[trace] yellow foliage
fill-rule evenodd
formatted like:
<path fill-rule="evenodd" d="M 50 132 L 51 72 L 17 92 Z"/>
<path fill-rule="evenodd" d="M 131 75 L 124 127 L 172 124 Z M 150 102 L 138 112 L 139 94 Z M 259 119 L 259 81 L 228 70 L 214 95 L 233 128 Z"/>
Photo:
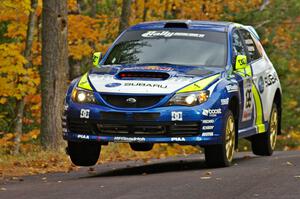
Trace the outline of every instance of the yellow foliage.
<path fill-rule="evenodd" d="M 32 140 L 37 139 L 40 134 L 40 130 L 39 129 L 35 129 L 27 133 L 22 135 L 21 140 L 22 142 L 26 142 Z"/>

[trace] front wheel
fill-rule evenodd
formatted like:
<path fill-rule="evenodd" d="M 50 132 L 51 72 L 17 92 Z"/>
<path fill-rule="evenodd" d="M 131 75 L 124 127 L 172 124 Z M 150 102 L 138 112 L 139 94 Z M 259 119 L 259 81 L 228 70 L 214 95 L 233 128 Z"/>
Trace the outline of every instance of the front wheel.
<path fill-rule="evenodd" d="M 267 132 L 260 134 L 254 135 L 251 139 L 252 150 L 255 155 L 268 156 L 272 155 L 273 152 L 275 148 L 278 130 L 278 112 L 276 104 L 274 103 L 272 107 L 272 109 L 270 117 L 269 127 L 267 131 Z"/>
<path fill-rule="evenodd" d="M 234 152 L 235 146 L 235 134 L 236 136 L 235 129 L 235 121 L 232 112 L 228 110 L 225 115 L 224 119 L 223 132 L 222 140 L 222 144 L 216 145 L 206 146 L 205 149 L 205 158 L 206 162 L 209 167 L 223 167 L 230 166 L 233 159 Z"/>
<path fill-rule="evenodd" d="M 99 143 L 93 142 L 76 142 L 68 141 L 68 146 L 67 151 L 69 155 L 71 160 L 75 165 L 80 166 L 92 166 L 96 164 L 98 160 L 100 153 L 101 149 L 101 145 Z"/>

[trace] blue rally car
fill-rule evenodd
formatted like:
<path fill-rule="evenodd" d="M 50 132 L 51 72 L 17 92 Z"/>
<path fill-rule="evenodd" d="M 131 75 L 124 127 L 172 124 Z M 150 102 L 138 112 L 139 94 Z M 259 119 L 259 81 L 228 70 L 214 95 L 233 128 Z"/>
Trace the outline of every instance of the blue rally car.
<path fill-rule="evenodd" d="M 238 143 L 238 138 L 247 138 L 251 143 L 253 153 L 259 155 L 271 155 L 275 147 L 276 137 L 280 133 L 281 111 L 281 86 L 276 72 L 262 46 L 258 35 L 253 27 L 227 22 L 188 21 L 165 21 L 142 23 L 131 27 L 122 33 L 103 57 L 99 53 L 95 53 L 93 57 L 94 68 L 82 76 L 72 81 L 66 95 L 63 119 L 63 138 L 68 141 L 67 151 L 74 165 L 87 166 L 96 164 L 101 150 L 101 145 L 106 145 L 110 142 L 128 142 L 134 151 L 150 151 L 155 143 L 177 143 L 183 145 L 191 145 L 204 147 L 206 162 L 210 167 L 229 166 Z"/>

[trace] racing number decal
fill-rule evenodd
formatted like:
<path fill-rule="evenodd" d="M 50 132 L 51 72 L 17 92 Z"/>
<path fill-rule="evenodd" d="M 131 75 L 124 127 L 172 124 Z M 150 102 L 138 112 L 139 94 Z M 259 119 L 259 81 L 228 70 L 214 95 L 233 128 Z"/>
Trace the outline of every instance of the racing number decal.
<path fill-rule="evenodd" d="M 252 90 L 251 89 L 247 89 L 245 92 L 245 98 L 246 96 L 245 102 L 246 100 L 245 104 L 246 103 L 245 107 L 248 109 L 252 107 L 252 99 L 251 94 L 252 96 Z"/>
<path fill-rule="evenodd" d="M 253 106 L 253 102 L 252 83 L 251 78 L 248 78 L 244 80 L 244 109 L 242 117 L 242 121 L 246 121 L 250 120 L 252 116 Z"/>

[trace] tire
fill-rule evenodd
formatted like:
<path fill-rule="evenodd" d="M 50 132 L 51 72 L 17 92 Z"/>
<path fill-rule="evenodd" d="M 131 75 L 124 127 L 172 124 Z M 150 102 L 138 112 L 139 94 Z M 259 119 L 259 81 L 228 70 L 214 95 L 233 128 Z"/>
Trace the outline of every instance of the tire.
<path fill-rule="evenodd" d="M 153 144 L 145 143 L 130 143 L 130 146 L 132 150 L 137 151 L 148 151 L 152 150 L 153 146 Z"/>
<path fill-rule="evenodd" d="M 278 130 L 278 111 L 277 107 L 275 103 L 273 103 L 272 109 L 269 122 L 269 126 L 267 132 L 255 135 L 250 138 L 251 142 L 252 150 L 255 155 L 267 156 L 271 156 L 275 148 Z"/>
<path fill-rule="evenodd" d="M 74 142 L 68 141 L 68 146 L 67 150 L 71 160 L 75 165 L 80 166 L 92 166 L 96 164 L 98 160 L 100 153 L 101 149 L 101 145 L 99 143 L 91 142 Z"/>
<path fill-rule="evenodd" d="M 231 165 L 233 158 L 235 147 L 236 131 L 235 126 L 235 122 L 234 117 L 232 111 L 228 110 L 225 114 L 224 120 L 223 131 L 222 140 L 222 144 L 216 145 L 211 145 L 204 147 L 205 151 L 205 156 L 206 164 L 210 167 L 226 167 Z"/>

